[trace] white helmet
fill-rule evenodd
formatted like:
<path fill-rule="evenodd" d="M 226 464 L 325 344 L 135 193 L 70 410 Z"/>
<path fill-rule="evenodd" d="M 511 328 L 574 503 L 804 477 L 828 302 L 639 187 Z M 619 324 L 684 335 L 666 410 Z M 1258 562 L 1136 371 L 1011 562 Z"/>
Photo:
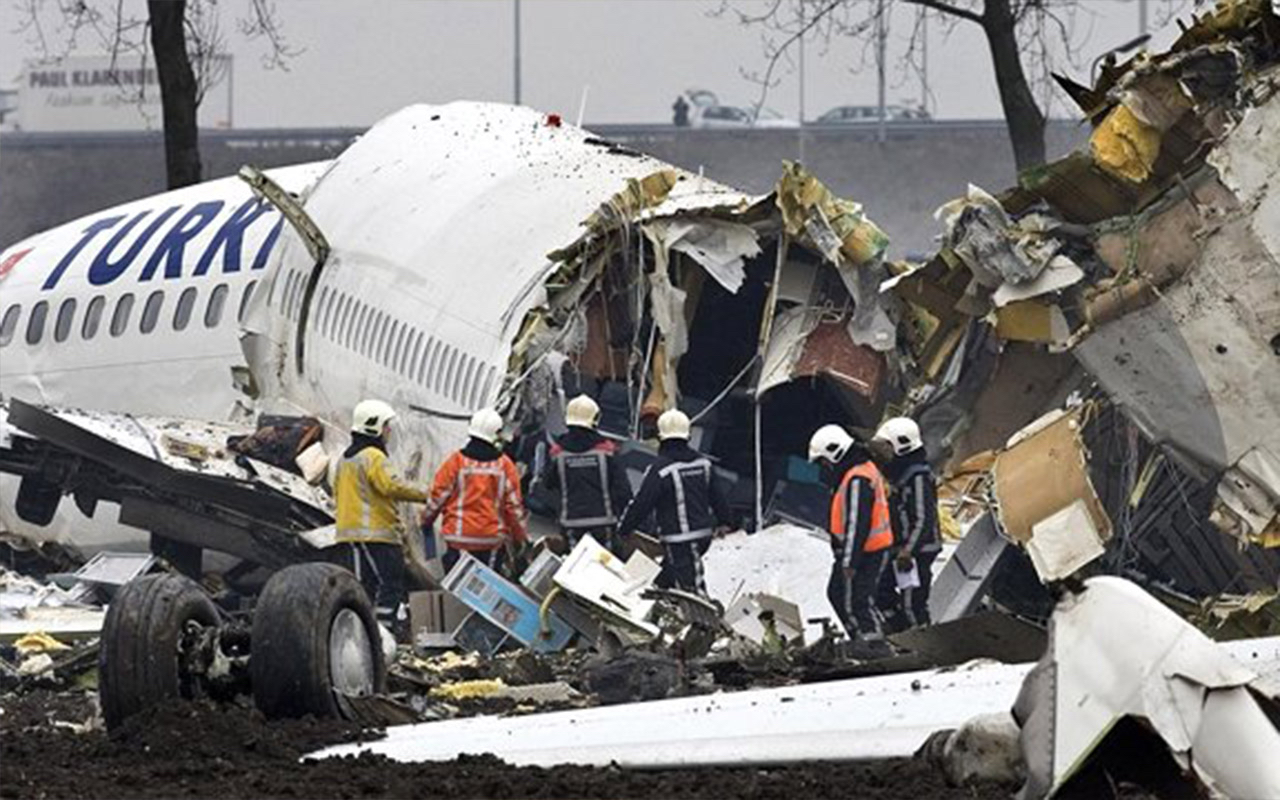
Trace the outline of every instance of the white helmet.
<path fill-rule="evenodd" d="M 397 415 L 393 408 L 386 402 L 374 399 L 367 399 L 358 403 L 353 411 L 351 429 L 354 432 L 377 437 L 382 436 L 385 426 L 393 420 Z"/>
<path fill-rule="evenodd" d="M 566 406 L 565 420 L 567 425 L 593 429 L 597 426 L 600 414 L 600 409 L 597 403 L 590 397 L 584 394 L 580 394 L 569 401 Z"/>
<path fill-rule="evenodd" d="M 490 408 L 484 408 L 475 412 L 471 417 L 468 430 L 468 435 L 492 444 L 497 445 L 504 420 L 498 412 Z"/>
<path fill-rule="evenodd" d="M 821 458 L 833 463 L 840 462 L 854 442 L 853 437 L 844 429 L 840 426 L 835 424 L 828 424 L 819 428 L 812 434 L 809 444 L 809 461 L 816 461 Z"/>
<path fill-rule="evenodd" d="M 890 445 L 895 456 L 902 456 L 921 448 L 923 444 L 919 427 L 915 421 L 907 417 L 895 417 L 887 420 L 880 425 L 873 438 L 874 441 L 880 441 Z"/>
<path fill-rule="evenodd" d="M 660 440 L 675 439 L 689 439 L 692 423 L 687 415 L 677 409 L 671 409 L 664 412 L 657 420 L 658 434 Z"/>

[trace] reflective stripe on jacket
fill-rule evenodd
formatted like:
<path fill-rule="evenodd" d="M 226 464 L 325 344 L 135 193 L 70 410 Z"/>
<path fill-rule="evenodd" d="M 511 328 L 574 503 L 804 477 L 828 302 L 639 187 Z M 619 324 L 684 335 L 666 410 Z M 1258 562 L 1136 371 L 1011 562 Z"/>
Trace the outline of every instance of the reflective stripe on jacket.
<path fill-rule="evenodd" d="M 863 479 L 874 489 L 867 535 L 862 547 L 863 553 L 872 553 L 892 547 L 893 539 L 886 483 L 878 468 L 871 461 L 865 461 L 849 469 L 845 474 L 835 495 L 832 499 L 829 530 L 833 536 L 842 539 L 847 535 L 857 536 L 857 509 L 856 498 L 850 503 L 851 485 L 855 479 Z M 850 530 L 852 520 L 854 529 Z"/>
<path fill-rule="evenodd" d="M 403 483 L 395 473 L 385 453 L 376 447 L 371 446 L 339 461 L 335 478 L 335 494 L 337 507 L 336 538 L 337 542 L 370 542 L 401 543 L 403 528 L 396 504 L 399 501 L 425 501 L 428 496 L 425 492 Z"/>
<path fill-rule="evenodd" d="M 935 553 L 941 551 L 941 541 L 938 520 L 938 507 L 935 481 L 932 471 L 926 461 L 909 465 L 894 479 L 890 501 L 897 546 L 908 549 L 912 554 Z"/>
<path fill-rule="evenodd" d="M 436 472 L 426 517 L 431 518 L 441 514 L 440 532 L 448 547 L 469 551 L 491 550 L 502 546 L 508 535 L 515 541 L 525 541 L 526 535 L 518 471 L 509 457 L 502 455 L 490 462 L 473 459 L 458 451 L 452 454 Z"/>
<path fill-rule="evenodd" d="M 651 516 L 656 517 L 657 533 L 664 542 L 675 543 L 709 538 L 717 524 L 727 524 L 731 519 L 731 512 L 711 462 L 681 440 L 669 440 L 660 445 L 659 456 L 646 472 L 638 492 L 623 514 L 617 531 L 624 536 L 648 522 Z"/>
<path fill-rule="evenodd" d="M 558 444 L 553 445 L 551 452 L 560 492 L 560 524 L 566 527 L 593 527 L 614 525 L 619 520 L 610 493 L 610 461 L 613 451 L 612 442 L 603 442 L 585 452 L 574 452 L 566 450 Z"/>

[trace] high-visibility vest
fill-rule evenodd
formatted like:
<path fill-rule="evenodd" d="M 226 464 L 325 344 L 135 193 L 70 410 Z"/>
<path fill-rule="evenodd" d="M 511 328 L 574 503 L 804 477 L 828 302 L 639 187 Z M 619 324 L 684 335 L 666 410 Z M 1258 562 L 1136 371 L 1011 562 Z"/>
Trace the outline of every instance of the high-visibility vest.
<path fill-rule="evenodd" d="M 344 542 L 400 543 L 402 535 L 402 526 L 396 501 L 424 502 L 428 493 L 401 481 L 384 452 L 375 447 L 366 447 L 355 454 L 342 459 L 338 466 L 335 479 L 336 515 L 336 541 Z"/>
<path fill-rule="evenodd" d="M 434 518 L 438 512 L 442 519 L 440 531 L 448 547 L 465 550 L 491 550 L 503 546 L 508 536 L 517 542 L 525 541 L 527 535 L 523 519 L 523 502 L 521 497 L 518 473 L 512 461 L 505 454 L 492 461 L 480 461 L 470 458 L 458 450 L 447 459 L 435 476 L 427 513 L 427 518 Z"/>
<path fill-rule="evenodd" d="M 893 536 L 886 484 L 882 474 L 874 464 L 868 461 L 854 466 L 846 472 L 832 501 L 829 530 L 833 536 L 842 537 L 846 535 L 847 510 L 846 503 L 850 483 L 858 477 L 869 481 L 873 488 L 874 494 L 869 533 L 863 547 L 863 552 L 870 553 L 890 548 L 893 544 Z"/>

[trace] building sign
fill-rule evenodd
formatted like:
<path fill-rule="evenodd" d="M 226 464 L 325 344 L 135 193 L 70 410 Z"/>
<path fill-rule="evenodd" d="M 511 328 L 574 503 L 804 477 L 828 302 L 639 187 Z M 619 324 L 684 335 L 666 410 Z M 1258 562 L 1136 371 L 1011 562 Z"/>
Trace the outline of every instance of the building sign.
<path fill-rule="evenodd" d="M 28 63 L 24 68 L 18 91 L 17 126 L 26 131 L 111 131 L 158 130 L 163 127 L 158 77 L 151 58 L 144 65 L 136 56 L 122 56 L 113 60 L 110 56 L 75 56 L 51 63 Z M 201 128 L 231 127 L 230 58 L 225 58 L 214 69 L 215 83 L 207 90 L 199 108 L 198 118 Z"/>

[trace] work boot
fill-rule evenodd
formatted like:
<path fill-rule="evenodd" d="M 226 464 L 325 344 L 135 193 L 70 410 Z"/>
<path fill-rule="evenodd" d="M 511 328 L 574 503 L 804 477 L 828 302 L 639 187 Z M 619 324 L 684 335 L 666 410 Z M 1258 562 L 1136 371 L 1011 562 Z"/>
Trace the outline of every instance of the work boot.
<path fill-rule="evenodd" d="M 892 647 L 883 639 L 868 640 L 864 639 L 855 639 L 847 644 L 846 652 L 850 658 L 860 661 L 867 661 L 883 659 L 894 655 Z"/>

